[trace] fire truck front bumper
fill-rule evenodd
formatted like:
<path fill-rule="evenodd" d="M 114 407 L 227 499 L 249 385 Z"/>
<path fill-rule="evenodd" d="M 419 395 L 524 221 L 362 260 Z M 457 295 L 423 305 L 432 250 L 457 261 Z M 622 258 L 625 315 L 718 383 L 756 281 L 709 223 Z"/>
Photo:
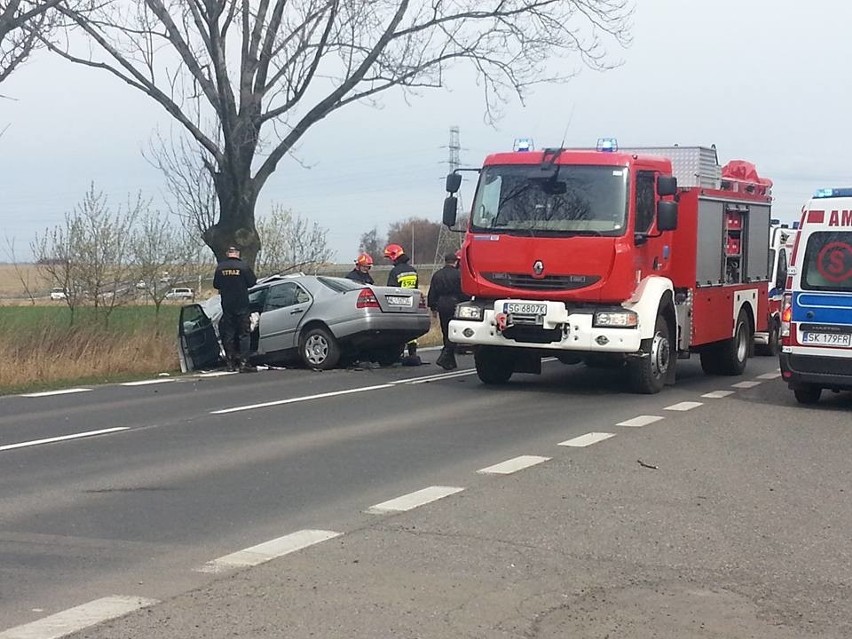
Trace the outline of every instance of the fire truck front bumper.
<path fill-rule="evenodd" d="M 454 318 L 450 323 L 450 340 L 456 344 L 501 346 L 603 353 L 634 353 L 640 350 L 641 341 L 637 317 L 633 311 L 621 307 L 568 310 L 564 303 L 504 299 L 485 304 L 475 301 L 458 304 Z"/>

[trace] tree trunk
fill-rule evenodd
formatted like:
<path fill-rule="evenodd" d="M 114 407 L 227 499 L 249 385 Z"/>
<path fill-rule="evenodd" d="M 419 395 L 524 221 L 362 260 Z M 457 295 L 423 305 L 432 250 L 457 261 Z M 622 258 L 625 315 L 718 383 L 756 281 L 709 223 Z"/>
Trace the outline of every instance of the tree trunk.
<path fill-rule="evenodd" d="M 213 175 L 220 209 L 219 220 L 202 234 L 204 241 L 213 251 L 217 260 L 224 259 L 228 247 L 232 245 L 237 246 L 241 251 L 241 258 L 253 268 L 260 249 L 260 242 L 255 223 L 255 210 L 257 194 L 253 180 L 249 178 L 238 181 L 231 180 L 225 171 Z"/>

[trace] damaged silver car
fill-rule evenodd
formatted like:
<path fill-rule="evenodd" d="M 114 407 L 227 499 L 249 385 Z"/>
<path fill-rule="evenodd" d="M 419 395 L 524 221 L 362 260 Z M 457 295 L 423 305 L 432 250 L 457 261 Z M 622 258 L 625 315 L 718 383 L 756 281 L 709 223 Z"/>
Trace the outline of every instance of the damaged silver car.
<path fill-rule="evenodd" d="M 356 360 L 368 360 L 387 366 L 399 360 L 406 343 L 428 332 L 431 322 L 425 296 L 420 290 L 360 284 L 344 278 L 298 274 L 272 277 L 261 280 L 248 292 L 253 319 L 251 362 L 256 364 L 285 363 L 298 361 L 311 368 L 324 370 Z M 217 329 L 221 311 L 220 297 L 216 296 L 201 304 L 186 305 L 181 309 L 178 329 L 180 368 L 185 372 L 224 366 L 224 354 Z"/>

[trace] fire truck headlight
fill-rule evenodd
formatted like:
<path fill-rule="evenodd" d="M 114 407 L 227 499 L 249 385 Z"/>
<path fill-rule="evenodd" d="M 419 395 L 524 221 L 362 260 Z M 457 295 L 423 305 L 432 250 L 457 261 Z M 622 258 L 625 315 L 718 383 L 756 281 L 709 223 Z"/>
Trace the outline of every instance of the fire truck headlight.
<path fill-rule="evenodd" d="M 638 315 L 633 311 L 627 309 L 618 311 L 599 311 L 594 314 L 593 323 L 593 327 L 600 328 L 635 328 L 638 324 Z"/>
<path fill-rule="evenodd" d="M 483 308 L 475 305 L 460 304 L 456 307 L 454 315 L 456 319 L 476 321 L 482 321 L 483 317 Z"/>

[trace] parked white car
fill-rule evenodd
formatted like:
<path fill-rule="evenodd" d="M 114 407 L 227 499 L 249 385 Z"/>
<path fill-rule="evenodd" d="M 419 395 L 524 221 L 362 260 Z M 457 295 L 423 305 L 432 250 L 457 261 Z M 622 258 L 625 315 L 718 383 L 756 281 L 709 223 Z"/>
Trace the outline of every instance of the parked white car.
<path fill-rule="evenodd" d="M 67 296 L 63 288 L 57 287 L 52 289 L 49 295 L 50 299 L 54 301 L 65 300 Z"/>
<path fill-rule="evenodd" d="M 195 296 L 193 289 L 184 287 L 179 287 L 177 288 L 173 288 L 165 295 L 165 299 L 170 300 L 193 300 Z"/>

